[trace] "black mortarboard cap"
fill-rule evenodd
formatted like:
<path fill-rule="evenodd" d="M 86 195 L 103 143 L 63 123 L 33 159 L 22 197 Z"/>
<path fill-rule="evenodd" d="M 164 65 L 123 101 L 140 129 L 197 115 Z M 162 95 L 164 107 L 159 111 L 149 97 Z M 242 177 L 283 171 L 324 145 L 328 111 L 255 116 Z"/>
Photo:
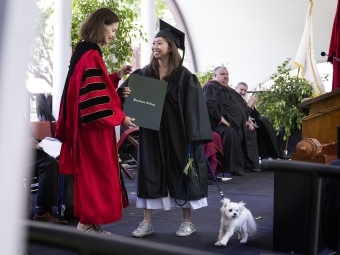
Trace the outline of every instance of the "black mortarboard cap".
<path fill-rule="evenodd" d="M 183 57 L 184 59 L 185 45 L 185 34 L 181 31 L 167 23 L 160 19 L 159 21 L 160 23 L 160 30 L 156 35 L 155 37 L 160 37 L 167 38 L 174 42 L 179 49 L 183 50 Z"/>

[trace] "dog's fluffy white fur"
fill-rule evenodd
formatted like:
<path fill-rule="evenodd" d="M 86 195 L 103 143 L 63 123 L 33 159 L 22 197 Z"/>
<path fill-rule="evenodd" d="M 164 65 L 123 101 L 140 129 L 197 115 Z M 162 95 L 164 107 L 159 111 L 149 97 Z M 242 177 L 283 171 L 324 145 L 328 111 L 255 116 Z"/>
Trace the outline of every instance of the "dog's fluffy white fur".
<path fill-rule="evenodd" d="M 241 239 L 239 243 L 246 243 L 249 236 L 255 234 L 256 230 L 257 230 L 257 226 L 253 217 L 250 211 L 245 207 L 245 203 L 241 202 L 238 203 L 232 202 L 227 198 L 225 198 L 221 201 L 223 204 L 220 210 L 222 215 L 221 220 L 221 224 L 218 239 L 218 241 L 214 244 L 218 246 L 224 245 L 225 247 L 231 237 L 236 231 L 238 234 L 238 239 Z"/>

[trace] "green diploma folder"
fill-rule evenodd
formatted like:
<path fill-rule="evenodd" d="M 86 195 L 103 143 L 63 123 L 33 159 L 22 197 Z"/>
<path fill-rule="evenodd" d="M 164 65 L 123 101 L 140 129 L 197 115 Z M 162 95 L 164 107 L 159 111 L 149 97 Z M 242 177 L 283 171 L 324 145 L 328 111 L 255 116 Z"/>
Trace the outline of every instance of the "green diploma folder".
<path fill-rule="evenodd" d="M 160 126 L 164 102 L 167 86 L 167 82 L 147 77 L 134 74 L 130 74 L 129 78 L 128 85 L 131 90 L 131 94 L 125 99 L 124 107 L 124 111 L 126 115 L 130 117 L 136 119 L 132 122 L 140 127 L 146 128 L 158 131 Z"/>

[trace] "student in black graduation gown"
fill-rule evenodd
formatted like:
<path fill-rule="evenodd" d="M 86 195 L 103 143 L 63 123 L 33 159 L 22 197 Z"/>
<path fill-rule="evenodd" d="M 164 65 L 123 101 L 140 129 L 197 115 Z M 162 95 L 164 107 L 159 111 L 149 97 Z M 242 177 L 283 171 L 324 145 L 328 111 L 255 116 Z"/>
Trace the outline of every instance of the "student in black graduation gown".
<path fill-rule="evenodd" d="M 184 58 L 184 33 L 160 20 L 160 29 L 153 42 L 150 64 L 145 67 L 134 72 L 136 74 L 162 80 L 168 82 L 159 132 L 140 127 L 139 132 L 138 167 L 138 179 L 136 208 L 144 208 L 144 219 L 136 230 L 131 233 L 135 237 L 142 237 L 153 233 L 152 218 L 152 209 L 170 210 L 174 206 L 182 206 L 183 222 L 175 235 L 180 236 L 188 236 L 196 230 L 192 222 L 191 209 L 196 209 L 207 206 L 208 174 L 206 161 L 201 144 L 212 140 L 212 135 L 207 110 L 203 96 L 201 86 L 196 76 L 181 64 L 183 60 L 179 53 L 178 48 L 182 49 Z M 196 177 L 190 179 L 182 173 L 187 163 L 189 144 L 191 147 L 194 167 L 197 173 Z M 128 86 L 128 79 L 122 84 L 121 88 Z"/>
<path fill-rule="evenodd" d="M 218 133 L 221 137 L 224 153 L 224 168 L 233 175 L 238 176 L 243 176 L 243 170 L 248 171 L 257 172 L 261 171 L 259 168 L 259 159 L 257 143 L 246 141 L 251 139 L 256 142 L 256 132 L 249 129 L 247 123 L 251 110 L 250 106 L 253 102 L 254 98 L 248 102 L 248 105 L 244 105 L 244 100 L 235 90 L 229 87 L 229 73 L 226 67 L 220 66 L 214 69 L 213 79 L 205 84 L 203 88 L 203 91 L 207 106 L 212 130 Z"/>

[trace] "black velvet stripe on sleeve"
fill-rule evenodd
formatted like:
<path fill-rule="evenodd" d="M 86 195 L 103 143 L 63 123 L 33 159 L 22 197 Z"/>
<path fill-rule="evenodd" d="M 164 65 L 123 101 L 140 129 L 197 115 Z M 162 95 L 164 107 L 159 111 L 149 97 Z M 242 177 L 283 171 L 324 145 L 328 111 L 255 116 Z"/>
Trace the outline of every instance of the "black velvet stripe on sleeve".
<path fill-rule="evenodd" d="M 105 104 L 110 102 L 110 97 L 108 96 L 102 96 L 100 97 L 92 98 L 85 101 L 80 102 L 79 105 L 79 109 L 82 110 L 89 108 L 96 105 Z"/>
<path fill-rule="evenodd" d="M 103 118 L 108 117 L 113 115 L 113 111 L 109 109 L 105 109 L 107 110 L 104 110 L 92 113 L 81 117 L 81 120 L 83 124 L 85 124 L 102 119 Z"/>
<path fill-rule="evenodd" d="M 66 122 L 67 116 L 67 112 L 66 108 L 67 96 L 70 81 L 71 77 L 72 76 L 77 65 L 81 58 L 87 51 L 94 50 L 98 51 L 102 57 L 102 53 L 100 47 L 95 43 L 91 43 L 83 41 L 80 41 L 76 46 L 71 58 L 68 72 L 64 87 L 62 96 L 63 108 L 64 119 Z"/>
<path fill-rule="evenodd" d="M 82 77 L 82 82 L 83 82 L 88 78 L 93 77 L 97 77 L 102 75 L 103 73 L 104 72 L 100 69 L 96 68 L 97 69 L 89 69 L 85 70 L 85 71 Z"/>
<path fill-rule="evenodd" d="M 103 90 L 106 89 L 106 84 L 102 82 L 100 83 L 93 83 L 89 84 L 85 87 L 80 89 L 80 96 L 87 94 L 87 93 L 99 90 Z"/>

